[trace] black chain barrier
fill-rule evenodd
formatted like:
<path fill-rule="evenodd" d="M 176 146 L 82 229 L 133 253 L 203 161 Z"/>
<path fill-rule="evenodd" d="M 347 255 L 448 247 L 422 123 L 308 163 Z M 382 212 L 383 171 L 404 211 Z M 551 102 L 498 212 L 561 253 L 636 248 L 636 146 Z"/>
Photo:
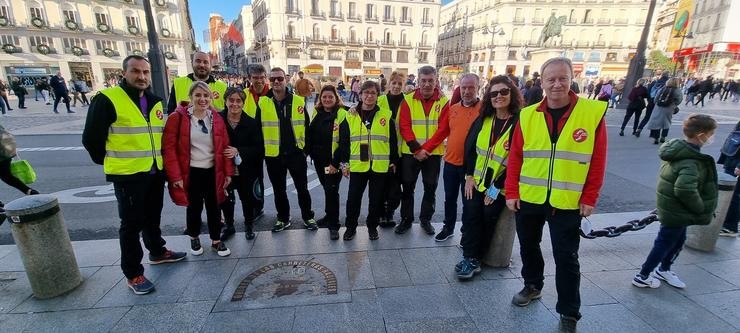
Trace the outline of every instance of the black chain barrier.
<path fill-rule="evenodd" d="M 588 232 L 584 231 L 584 226 L 582 222 L 582 226 L 579 230 L 581 237 L 588 239 L 593 239 L 603 237 L 611 238 L 619 236 L 626 232 L 641 230 L 654 222 L 659 221 L 657 214 L 657 210 L 653 210 L 649 215 L 641 219 L 632 220 L 621 226 L 611 226 L 601 229 L 591 230 L 590 227 L 590 221 L 586 218 L 587 223 L 589 226 L 586 228 Z"/>

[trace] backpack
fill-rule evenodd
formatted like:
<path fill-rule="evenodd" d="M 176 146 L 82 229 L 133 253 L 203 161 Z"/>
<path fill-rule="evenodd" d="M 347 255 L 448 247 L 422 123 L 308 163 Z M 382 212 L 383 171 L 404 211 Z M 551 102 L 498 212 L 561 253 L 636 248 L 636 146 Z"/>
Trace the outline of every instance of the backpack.
<path fill-rule="evenodd" d="M 734 157 L 740 149 L 740 131 L 732 131 L 728 136 L 724 142 L 721 149 L 721 153 L 730 157 Z"/>
<path fill-rule="evenodd" d="M 651 88 L 649 95 L 651 99 L 655 99 L 658 94 L 658 93 L 665 85 L 665 84 L 660 82 L 656 82 Z"/>
<path fill-rule="evenodd" d="M 662 89 L 661 89 L 657 96 L 655 100 L 656 105 L 662 107 L 669 107 L 672 101 L 672 89 L 667 87 L 666 87 Z"/>

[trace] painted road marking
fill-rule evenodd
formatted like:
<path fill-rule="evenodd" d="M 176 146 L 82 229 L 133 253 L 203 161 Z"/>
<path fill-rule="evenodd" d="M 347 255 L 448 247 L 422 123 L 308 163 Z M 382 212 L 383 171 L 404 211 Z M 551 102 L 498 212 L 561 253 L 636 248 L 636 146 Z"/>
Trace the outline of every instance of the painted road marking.
<path fill-rule="evenodd" d="M 108 184 L 110 185 L 95 186 L 76 188 L 59 191 L 50 194 L 56 197 L 60 203 L 73 204 L 94 203 L 98 203 L 114 201 L 116 200 L 114 189 L 112 184 Z"/>
<path fill-rule="evenodd" d="M 18 148 L 17 151 L 26 152 L 33 152 L 54 151 L 80 151 L 85 150 L 83 146 L 78 146 L 76 147 L 46 147 L 24 148 Z"/>

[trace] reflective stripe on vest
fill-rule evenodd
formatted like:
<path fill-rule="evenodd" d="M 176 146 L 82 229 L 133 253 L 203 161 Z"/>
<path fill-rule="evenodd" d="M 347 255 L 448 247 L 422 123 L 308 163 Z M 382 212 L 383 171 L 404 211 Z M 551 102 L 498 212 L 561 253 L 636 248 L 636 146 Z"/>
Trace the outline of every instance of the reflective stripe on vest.
<path fill-rule="evenodd" d="M 263 134 L 265 149 L 265 156 L 270 157 L 275 157 L 279 155 L 280 139 L 280 123 L 275 105 L 271 97 L 264 96 L 259 99 L 258 105 L 261 111 L 261 123 Z M 292 103 L 291 122 L 296 145 L 299 149 L 303 149 L 305 145 L 305 119 L 304 99 L 297 95 L 293 95 Z"/>
<path fill-rule="evenodd" d="M 175 78 L 173 83 L 175 90 L 175 98 L 178 105 L 183 101 L 190 101 L 189 95 L 188 93 L 194 81 L 187 76 Z M 212 106 L 218 110 L 223 110 L 225 106 L 223 98 L 227 88 L 227 84 L 217 79 L 215 82 L 207 83 L 212 93 Z"/>
<path fill-rule="evenodd" d="M 332 158 L 334 158 L 334 154 L 338 148 L 339 144 L 339 128 L 341 123 L 345 121 L 347 115 L 347 111 L 341 108 L 339 108 L 337 112 L 336 119 L 335 117 L 333 126 L 332 135 Z"/>
<path fill-rule="evenodd" d="M 243 90 L 246 95 L 246 100 L 243 107 L 243 111 L 249 116 L 254 119 L 256 116 L 257 102 L 256 102 L 252 93 L 249 89 L 250 88 L 246 88 Z"/>
<path fill-rule="evenodd" d="M 540 103 L 527 107 L 521 111 L 519 120 L 524 141 L 523 152 L 523 161 L 520 176 L 519 188 L 521 200 L 536 204 L 543 204 L 547 200 L 549 191 L 549 204 L 553 207 L 559 209 L 578 209 L 582 192 L 587 176 L 594 147 L 596 130 L 604 115 L 606 108 L 605 102 L 579 98 L 564 126 L 555 144 L 551 142 L 549 131 L 544 113 L 536 110 Z"/>
<path fill-rule="evenodd" d="M 151 170 L 153 164 L 156 164 L 157 169 L 162 170 L 161 142 L 164 123 L 163 109 L 161 101 L 154 105 L 149 114 L 149 123 L 144 117 L 139 108 L 121 87 L 106 88 L 100 92 L 109 98 L 115 109 L 116 115 L 116 121 L 111 125 L 106 142 L 106 155 L 104 159 L 104 173 L 110 175 L 130 175 Z"/>
<path fill-rule="evenodd" d="M 398 122 L 400 112 L 398 110 L 391 110 L 388 100 L 387 94 L 379 96 L 377 102 L 378 106 L 382 109 L 386 109 L 390 110 L 392 114 L 395 111 L 396 117 L 394 118 L 394 122 L 396 133 L 396 137 L 398 142 L 399 152 L 400 152 L 404 143 L 404 142 L 400 134 L 399 120 Z M 400 105 L 399 103 L 398 109 L 400 109 Z"/>
<path fill-rule="evenodd" d="M 389 121 L 393 114 L 387 109 L 380 109 L 374 116 L 371 127 L 369 132 L 359 114 L 347 114 L 346 119 L 350 132 L 350 157 L 349 166 L 350 172 L 366 172 L 370 170 L 377 173 L 387 173 L 390 163 L 389 159 L 390 151 L 389 141 L 391 128 L 389 128 Z M 369 161 L 361 161 L 361 144 L 369 144 Z"/>
<path fill-rule="evenodd" d="M 495 144 L 492 151 L 489 156 L 491 133 L 494 129 L 493 122 L 493 117 L 488 117 L 483 120 L 483 124 L 481 130 L 478 134 L 476 144 L 476 149 L 477 155 L 475 165 L 474 178 L 477 190 L 483 193 L 490 185 L 485 182 L 487 174 L 491 174 L 491 182 L 495 181 L 505 170 L 505 168 L 509 153 L 508 146 L 509 137 L 512 126 L 507 124 L 507 127 Z"/>
<path fill-rule="evenodd" d="M 447 103 L 448 99 L 441 95 L 439 100 L 435 101 L 432 105 L 428 117 L 426 114 L 422 103 L 419 99 L 414 99 L 414 92 L 405 95 L 404 98 L 409 107 L 411 119 L 412 130 L 417 141 L 421 146 L 432 137 L 437 130 L 438 126 L 438 119 L 443 108 Z M 444 144 L 440 144 L 430 153 L 434 155 L 444 155 Z M 401 152 L 405 154 L 412 154 L 407 144 L 405 144 L 401 146 Z"/>

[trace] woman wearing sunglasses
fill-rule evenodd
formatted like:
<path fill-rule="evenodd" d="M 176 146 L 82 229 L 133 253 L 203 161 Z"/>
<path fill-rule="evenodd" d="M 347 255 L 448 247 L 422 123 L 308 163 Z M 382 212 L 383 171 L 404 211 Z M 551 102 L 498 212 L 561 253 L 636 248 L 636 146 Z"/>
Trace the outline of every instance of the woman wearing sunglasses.
<path fill-rule="evenodd" d="M 508 77 L 502 75 L 492 78 L 488 86 L 488 90 L 483 97 L 480 117 L 473 123 L 466 139 L 465 148 L 464 166 L 466 170 L 465 197 L 463 220 L 463 232 L 461 241 L 464 259 L 454 267 L 460 280 L 468 280 L 481 271 L 480 260 L 487 251 L 499 217 L 506 207 L 505 197 L 502 190 L 504 185 L 506 164 L 512 128 L 516 125 L 523 100 L 520 92 Z"/>
<path fill-rule="evenodd" d="M 230 144 L 224 121 L 219 113 L 210 107 L 212 94 L 208 84 L 196 80 L 189 90 L 190 102 L 182 102 L 168 118 L 163 133 L 163 155 L 166 174 L 168 179 L 170 196 L 176 205 L 187 206 L 186 214 L 187 226 L 186 232 L 191 238 L 191 254 L 200 256 L 203 252 L 199 238 L 201 223 L 201 214 L 205 203 L 207 222 L 212 249 L 220 256 L 228 256 L 231 252 L 220 239 L 221 226 L 219 205 L 226 200 L 226 190 L 234 173 L 234 163 L 223 154 Z"/>
<path fill-rule="evenodd" d="M 335 153 L 338 147 L 339 131 L 339 125 L 346 117 L 346 109 L 341 102 L 335 87 L 331 85 L 326 85 L 321 90 L 316 103 L 315 114 L 309 125 L 306 148 L 307 153 L 311 156 L 319 180 L 323 188 L 325 196 L 325 216 L 317 223 L 323 226 L 327 224 L 330 232 L 330 239 L 335 240 L 339 239 L 339 186 L 341 179 L 339 156 Z"/>

